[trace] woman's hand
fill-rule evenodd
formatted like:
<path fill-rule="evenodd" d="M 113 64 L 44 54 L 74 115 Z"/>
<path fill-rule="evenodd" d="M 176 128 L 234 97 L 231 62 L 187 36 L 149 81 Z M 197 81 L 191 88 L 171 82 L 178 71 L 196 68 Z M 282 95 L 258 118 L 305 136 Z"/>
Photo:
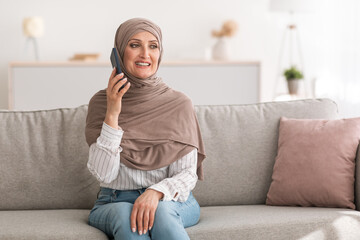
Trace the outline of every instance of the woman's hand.
<path fill-rule="evenodd" d="M 119 80 L 124 77 L 123 73 L 116 75 L 116 68 L 114 68 L 111 75 L 109 79 L 108 86 L 106 90 L 107 98 L 107 110 L 105 119 L 105 123 L 112 127 L 116 129 L 118 128 L 118 118 L 121 111 L 121 102 L 123 95 L 127 92 L 130 87 L 130 83 L 129 81 L 123 89 L 119 91 L 119 90 L 123 84 L 124 85 L 127 80 L 127 78 L 125 78 L 120 81 Z"/>
<path fill-rule="evenodd" d="M 155 214 L 159 201 L 163 197 L 163 193 L 157 191 L 152 189 L 147 189 L 144 193 L 139 196 L 134 203 L 131 215 L 131 228 L 134 233 L 138 228 L 139 235 L 146 234 L 147 230 L 151 230 L 154 222 Z"/>

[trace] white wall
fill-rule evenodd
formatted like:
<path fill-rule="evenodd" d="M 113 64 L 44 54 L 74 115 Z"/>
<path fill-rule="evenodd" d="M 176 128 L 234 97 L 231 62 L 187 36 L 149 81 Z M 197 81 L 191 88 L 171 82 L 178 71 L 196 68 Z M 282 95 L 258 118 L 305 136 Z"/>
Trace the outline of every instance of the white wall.
<path fill-rule="evenodd" d="M 89 0 L 10 0 L 0 0 L 0 108 L 7 108 L 8 104 L 7 95 L 8 82 L 7 70 L 9 62 L 29 60 L 30 56 L 24 54 L 25 38 L 22 32 L 22 21 L 25 16 L 42 16 L 45 23 L 45 34 L 39 41 L 41 61 L 65 61 L 75 53 L 88 52 L 101 52 L 101 60 L 107 61 L 112 47 L 115 31 L 120 23 L 132 17 L 143 17 L 151 19 L 162 28 L 164 41 L 164 59 L 196 59 L 203 58 L 205 49 L 213 45 L 215 41 L 210 34 L 213 29 L 221 27 L 222 22 L 228 19 L 235 19 L 239 25 L 239 31 L 235 37 L 231 39 L 234 59 L 248 61 L 258 61 L 262 62 L 261 85 L 261 101 L 271 101 L 273 96 L 273 87 L 277 72 L 277 64 L 282 32 L 289 20 L 288 15 L 269 12 L 268 7 L 268 0 L 184 0 L 180 1 L 158 0 L 147 1 L 143 0 L 132 1 L 110 0 L 101 1 Z M 317 64 L 317 54 L 321 39 L 316 38 L 317 29 L 321 28 L 324 23 L 315 20 L 319 17 L 315 14 L 297 15 L 295 19 L 300 27 L 308 79 L 312 78 L 315 73 Z"/>

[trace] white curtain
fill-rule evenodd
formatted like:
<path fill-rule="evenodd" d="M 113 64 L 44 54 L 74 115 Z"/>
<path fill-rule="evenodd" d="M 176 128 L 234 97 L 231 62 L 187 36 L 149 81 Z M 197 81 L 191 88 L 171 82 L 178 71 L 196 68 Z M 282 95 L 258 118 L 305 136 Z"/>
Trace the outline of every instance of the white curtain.
<path fill-rule="evenodd" d="M 324 0 L 322 6 L 320 16 L 319 39 L 316 40 L 321 42 L 319 51 L 322 57 L 319 57 L 317 78 L 315 86 L 316 97 L 328 97 L 338 102 L 340 117 L 360 117 L 360 15 L 360 0 Z"/>

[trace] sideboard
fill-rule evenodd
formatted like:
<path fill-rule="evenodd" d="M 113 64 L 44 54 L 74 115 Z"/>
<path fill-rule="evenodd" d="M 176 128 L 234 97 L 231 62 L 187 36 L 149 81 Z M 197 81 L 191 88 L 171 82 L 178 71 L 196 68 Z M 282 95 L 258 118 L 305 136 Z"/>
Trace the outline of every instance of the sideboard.
<path fill-rule="evenodd" d="M 9 64 L 9 110 L 29 110 L 50 109 L 64 107 L 76 107 L 83 104 L 87 104 L 92 96 L 101 89 L 105 89 L 111 72 L 111 66 L 109 62 L 14 62 Z M 158 73 L 169 86 L 184 93 L 190 97 L 195 105 L 247 104 L 259 102 L 260 98 L 260 62 L 251 62 L 229 61 L 224 62 L 208 61 L 166 61 L 161 64 Z"/>

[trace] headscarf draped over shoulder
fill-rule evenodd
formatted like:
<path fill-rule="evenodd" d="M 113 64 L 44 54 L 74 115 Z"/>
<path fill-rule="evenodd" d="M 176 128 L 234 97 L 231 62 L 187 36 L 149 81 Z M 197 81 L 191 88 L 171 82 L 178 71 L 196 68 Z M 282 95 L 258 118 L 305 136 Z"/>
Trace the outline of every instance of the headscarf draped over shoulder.
<path fill-rule="evenodd" d="M 121 146 L 123 150 L 120 154 L 121 162 L 130 168 L 142 170 L 153 170 L 167 166 L 176 161 L 190 152 L 196 147 L 198 151 L 198 155 L 197 174 L 199 179 L 203 181 L 203 170 L 202 163 L 205 158 L 204 146 L 201 135 L 199 126 L 194 108 L 190 99 L 182 93 L 174 90 L 165 84 L 160 77 L 155 74 L 145 79 L 139 79 L 127 72 L 123 63 L 124 52 L 130 38 L 138 32 L 147 31 L 154 35 L 157 39 L 159 43 L 160 56 L 158 65 L 160 64 L 162 52 L 162 36 L 160 28 L 155 24 L 147 19 L 135 18 L 127 21 L 121 24 L 118 29 L 115 36 L 115 46 L 118 51 L 120 58 L 120 64 L 123 71 L 131 85 L 130 89 L 126 92 L 122 99 L 122 109 L 120 114 L 118 123 L 124 132 L 122 139 Z M 100 135 L 107 108 L 107 103 L 106 88 L 96 93 L 89 102 L 85 133 L 87 142 L 89 146 L 94 143 Z"/>

